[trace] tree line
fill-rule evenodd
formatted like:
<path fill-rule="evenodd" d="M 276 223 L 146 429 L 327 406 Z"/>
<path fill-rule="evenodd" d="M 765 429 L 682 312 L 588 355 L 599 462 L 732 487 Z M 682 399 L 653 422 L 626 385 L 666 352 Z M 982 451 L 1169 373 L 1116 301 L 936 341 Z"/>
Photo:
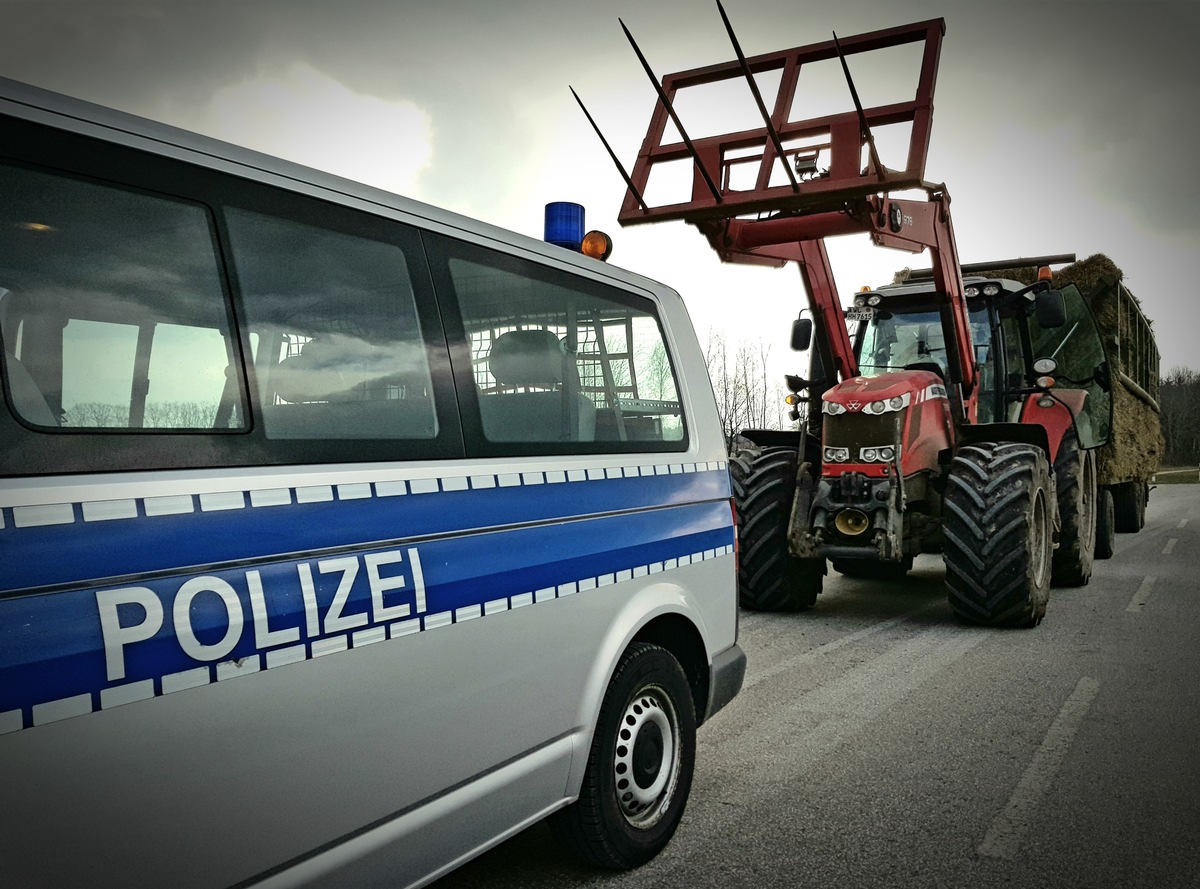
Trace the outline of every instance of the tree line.
<path fill-rule="evenodd" d="M 1160 381 L 1159 393 L 1160 415 L 1165 442 L 1164 465 L 1185 466 L 1200 465 L 1200 372 L 1187 368 L 1176 368 Z"/>

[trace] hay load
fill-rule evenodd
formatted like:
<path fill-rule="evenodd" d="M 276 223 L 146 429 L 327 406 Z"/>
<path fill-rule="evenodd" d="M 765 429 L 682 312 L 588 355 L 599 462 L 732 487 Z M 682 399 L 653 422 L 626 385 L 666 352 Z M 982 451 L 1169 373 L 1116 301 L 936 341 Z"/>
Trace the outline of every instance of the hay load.
<path fill-rule="evenodd" d="M 1159 355 L 1151 324 L 1142 311 L 1140 301 L 1124 286 L 1123 273 L 1106 255 L 1097 254 L 1062 269 L 1053 277 L 1054 287 L 1061 287 L 1074 283 L 1085 296 L 1100 329 L 1112 372 L 1113 422 L 1110 441 L 1097 452 L 1098 482 L 1112 491 L 1117 514 L 1117 530 L 1136 531 L 1143 523 L 1149 482 L 1159 467 L 1165 448 L 1159 413 Z"/>

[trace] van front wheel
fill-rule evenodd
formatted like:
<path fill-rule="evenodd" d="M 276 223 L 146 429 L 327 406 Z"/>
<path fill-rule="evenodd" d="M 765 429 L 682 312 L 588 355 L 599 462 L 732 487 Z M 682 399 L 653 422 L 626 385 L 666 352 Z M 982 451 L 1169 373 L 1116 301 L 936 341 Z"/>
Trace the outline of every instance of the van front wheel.
<path fill-rule="evenodd" d="M 657 855 L 671 839 L 681 819 L 692 782 L 695 754 L 696 721 L 691 691 L 682 667 L 670 652 L 658 646 L 635 641 L 625 652 L 605 693 L 578 801 L 552 816 L 549 823 L 556 836 L 581 859 L 600 866 L 623 869 L 639 866 Z"/>

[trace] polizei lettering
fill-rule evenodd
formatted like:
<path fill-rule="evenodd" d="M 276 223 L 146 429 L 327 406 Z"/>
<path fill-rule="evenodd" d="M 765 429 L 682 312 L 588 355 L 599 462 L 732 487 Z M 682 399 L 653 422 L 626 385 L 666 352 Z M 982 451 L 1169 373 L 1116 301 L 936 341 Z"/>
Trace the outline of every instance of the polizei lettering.
<path fill-rule="evenodd" d="M 426 590 L 418 549 L 404 549 L 337 557 L 171 581 L 105 590 L 95 593 L 109 683 L 127 678 L 130 660 L 141 654 L 152 658 L 151 649 L 170 637 L 190 660 L 207 663 L 341 633 L 416 616 L 426 611 Z"/>

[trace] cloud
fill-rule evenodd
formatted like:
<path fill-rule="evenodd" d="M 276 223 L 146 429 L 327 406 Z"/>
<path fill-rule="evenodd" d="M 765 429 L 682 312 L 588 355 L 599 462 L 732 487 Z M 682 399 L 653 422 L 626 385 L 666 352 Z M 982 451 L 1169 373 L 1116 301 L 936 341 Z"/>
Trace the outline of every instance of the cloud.
<path fill-rule="evenodd" d="M 353 91 L 331 77 L 303 63 L 294 63 L 286 68 L 217 90 L 196 126 L 210 135 L 397 193 L 415 194 L 420 174 L 429 167 L 433 154 L 433 125 L 429 114 L 410 100 L 380 98 Z"/>

